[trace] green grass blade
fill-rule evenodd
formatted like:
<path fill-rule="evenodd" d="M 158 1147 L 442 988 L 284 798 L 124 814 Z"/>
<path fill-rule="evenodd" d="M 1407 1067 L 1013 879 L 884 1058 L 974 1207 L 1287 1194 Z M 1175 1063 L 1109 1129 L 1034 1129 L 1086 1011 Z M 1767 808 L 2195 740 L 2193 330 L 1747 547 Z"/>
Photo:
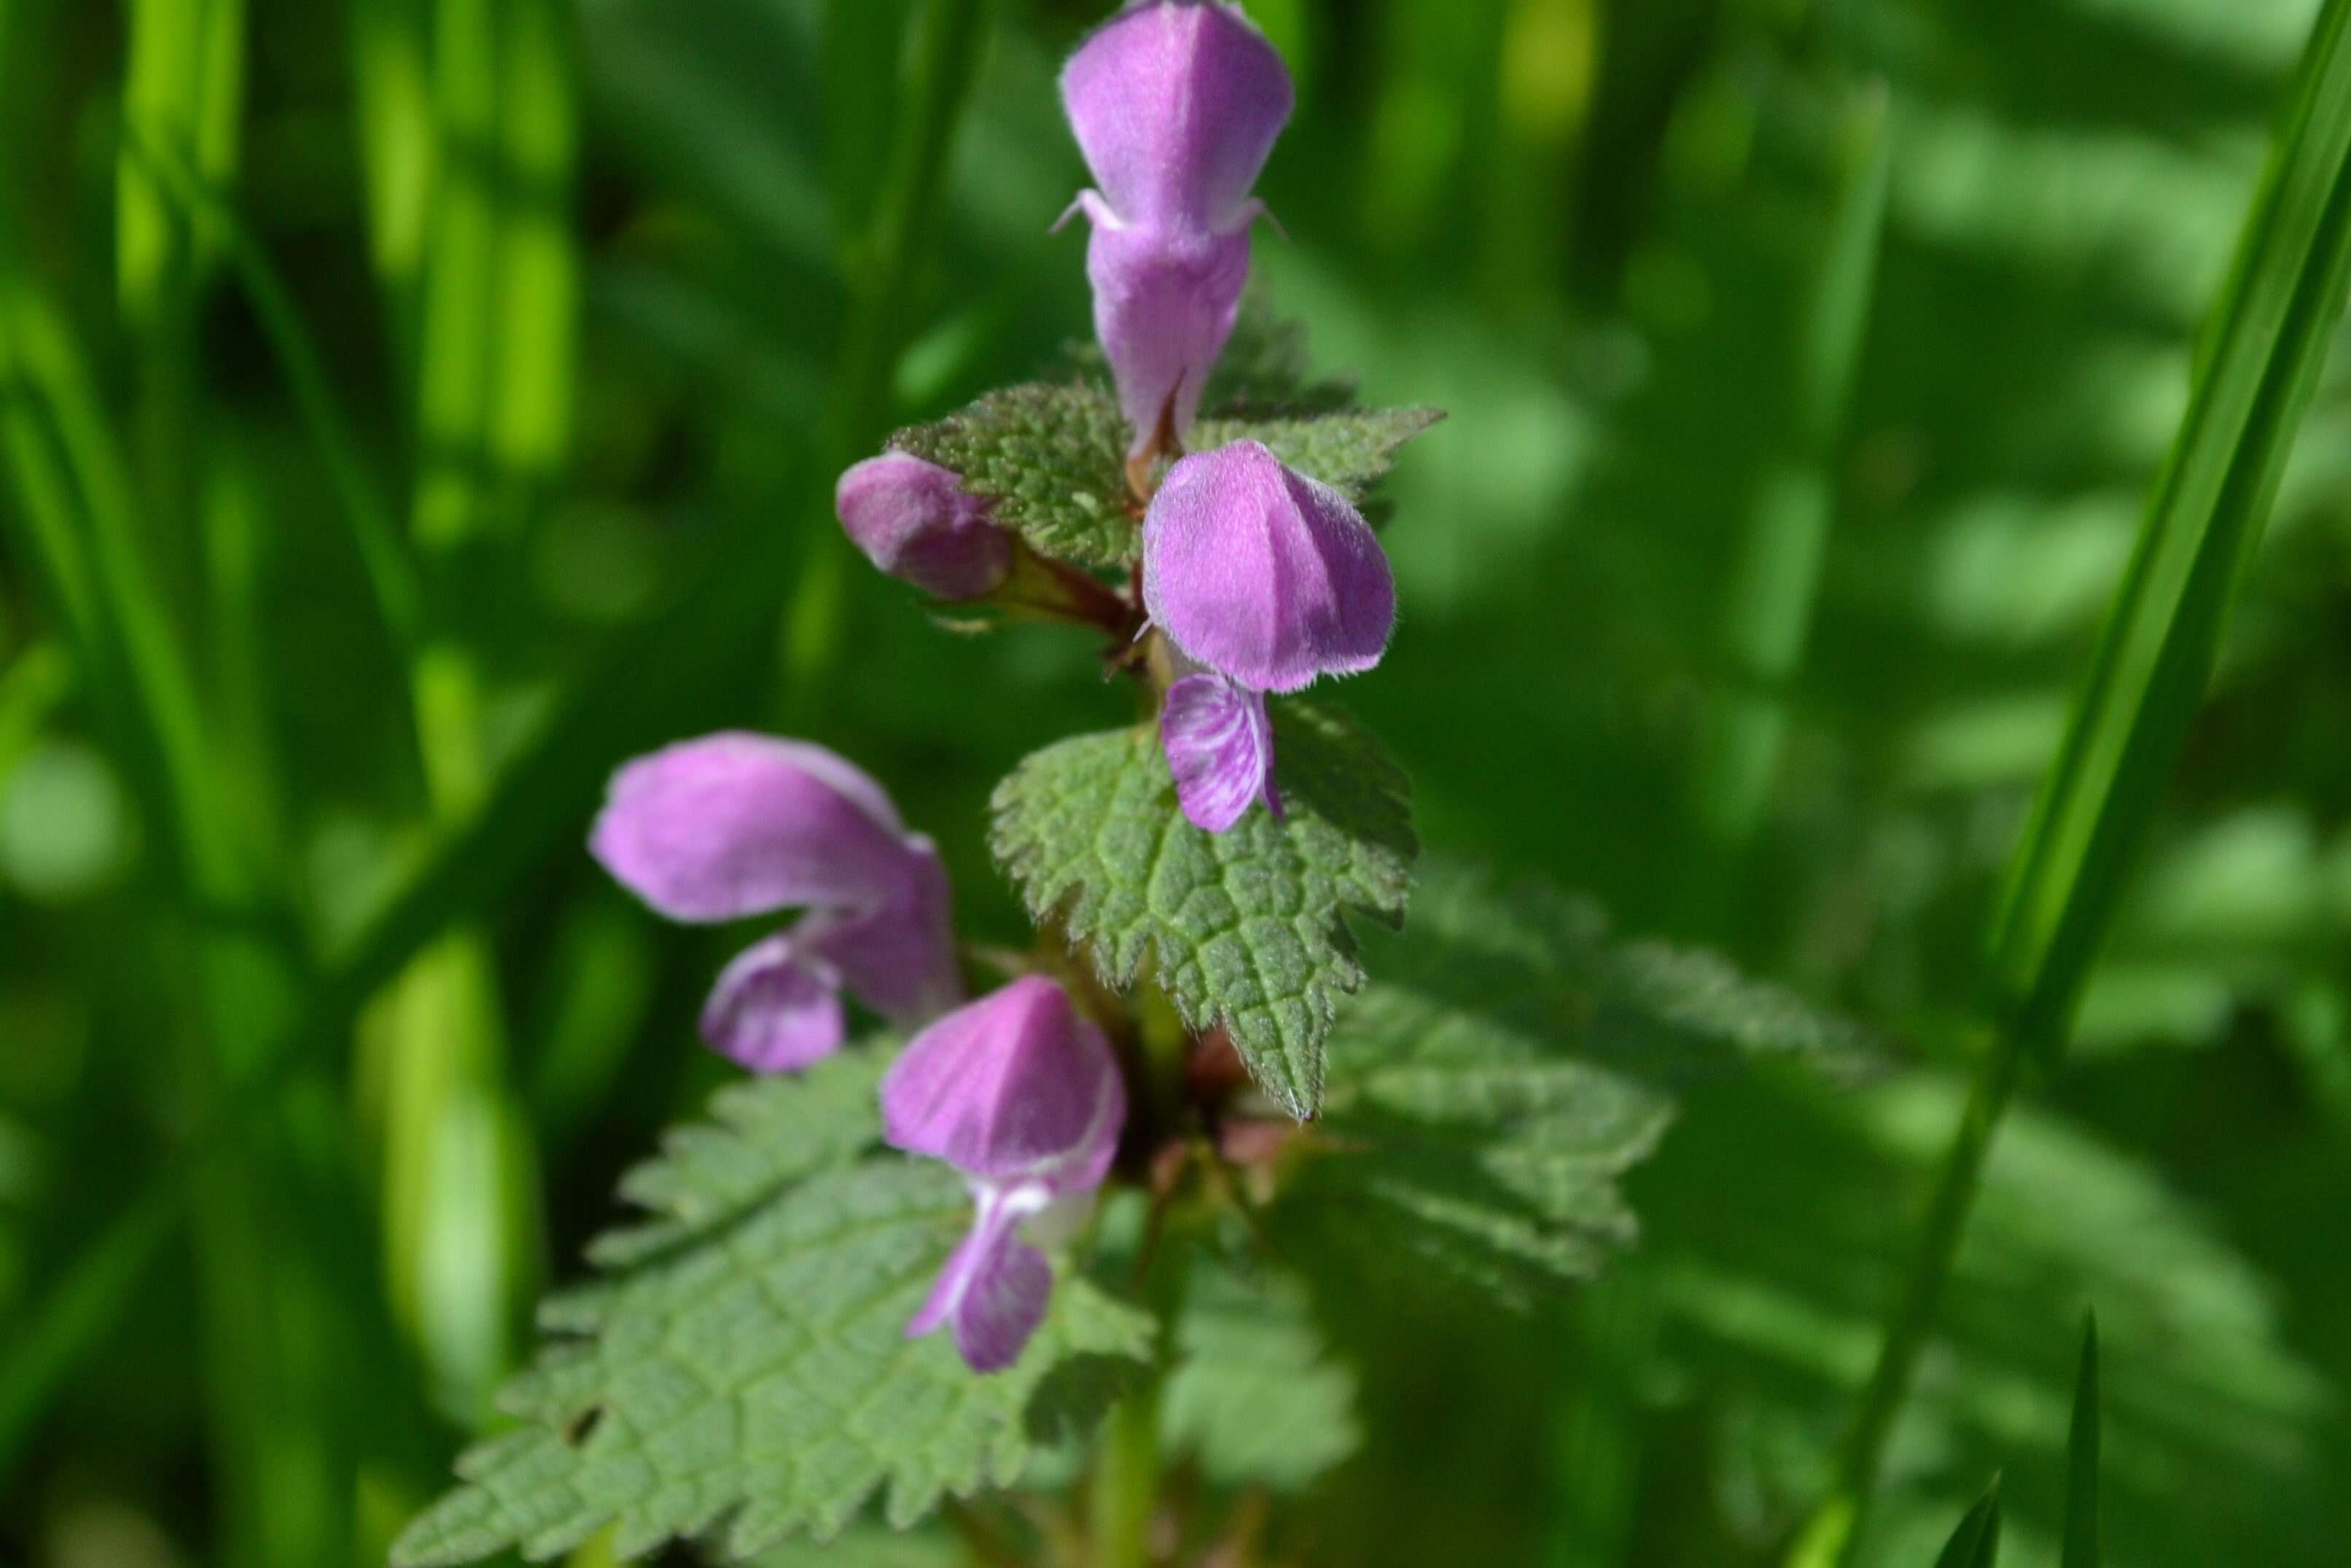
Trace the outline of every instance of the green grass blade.
<path fill-rule="evenodd" d="M 1937 1568 L 1993 1568 L 1998 1557 L 2000 1525 L 1997 1478 L 1984 1496 L 1968 1511 L 1937 1559 Z"/>
<path fill-rule="evenodd" d="M 559 842 L 578 843 L 611 768 L 631 753 L 716 718 L 721 678 L 760 647 L 802 541 L 765 516 L 738 518 L 715 545 L 708 567 L 668 611 L 619 635 L 593 671 L 503 770 L 478 807 L 444 823 L 434 849 L 399 894 L 330 959 L 306 996 L 301 1012 L 189 1141 L 196 1157 L 234 1144 L 293 1071 L 349 1042 L 361 1009 L 434 940 L 505 894 Z M 897 214 L 883 271 L 903 291 L 921 229 L 904 215 L 933 207 L 970 59 L 918 75 L 928 107 L 913 120 L 932 145 L 902 152 L 883 210 Z M 844 385 L 886 389 L 895 358 L 894 339 L 871 335 L 863 340 L 881 361 L 843 366 Z M 977 47 L 977 0 L 940 0 L 963 24 L 945 36 L 968 51 Z M 184 1181 L 184 1172 L 171 1169 L 150 1182 L 149 1192 Z M 99 1232 L 99 1247 L 130 1222 L 120 1218 Z M 37 1402 L 24 1412 L 27 1422 L 40 1414 Z"/>
<path fill-rule="evenodd" d="M 416 637 L 421 619 L 421 588 L 381 486 L 371 474 L 324 368 L 322 357 L 284 281 L 255 235 L 225 198 L 210 188 L 168 144 L 150 141 L 126 127 L 126 156 L 151 172 L 163 192 L 220 245 L 277 358 L 298 413 L 329 473 L 374 591 L 380 612 L 394 636 L 405 643 Z"/>
<path fill-rule="evenodd" d="M 2030 1051 L 2059 1052 L 2085 977 L 2109 926 L 2134 851 L 2166 789 L 2212 668 L 2231 601 L 2256 546 L 2343 307 L 2351 268 L 2351 6 L 2331 0 L 2319 19 L 2205 340 L 2187 414 L 2170 450 L 2061 748 L 2017 855 L 1994 938 L 1996 1005 Z"/>
<path fill-rule="evenodd" d="M 132 0 L 122 119 L 127 136 L 179 149 L 206 181 L 225 178 L 235 166 L 242 105 L 244 0 Z M 117 179 L 117 250 L 119 298 L 125 322 L 142 329 L 183 301 L 204 260 L 207 237 L 157 184 L 149 167 L 126 156 Z"/>
<path fill-rule="evenodd" d="M 168 1185 L 152 1185 L 73 1259 L 57 1281 L 23 1319 L 13 1325 L 5 1355 L 0 1355 L 0 1479 L 12 1472 L 39 1416 L 77 1364 L 92 1353 L 135 1295 L 150 1264 L 160 1255 L 180 1208 L 180 1192 Z"/>
<path fill-rule="evenodd" d="M 975 74 L 987 16 L 979 0 L 928 0 L 914 16 L 912 55 L 903 98 L 906 106 L 868 234 L 846 248 L 863 261 L 849 277 L 850 309 L 816 455 L 816 483 L 803 486 L 810 533 L 787 619 L 783 664 L 794 701 L 804 707 L 820 695 L 823 676 L 844 644 L 842 594 L 847 549 L 831 524 L 829 503 L 836 474 L 877 442 L 889 408 L 890 378 L 908 332 L 912 272 L 942 220 L 941 191 L 954 130 Z"/>
<path fill-rule="evenodd" d="M 2096 1319 L 2094 1312 L 2086 1315 L 2071 1418 L 2068 1448 L 2068 1469 L 2061 1568 L 2097 1568 L 2101 1559 L 2099 1514 L 2100 1405 Z"/>
<path fill-rule="evenodd" d="M 1748 840 L 1762 818 L 1779 767 L 1787 723 L 1783 689 L 1800 670 L 1811 627 L 1835 507 L 1835 465 L 1865 338 L 1884 235 L 1891 162 L 1886 89 L 1875 85 L 1857 93 L 1846 117 L 1844 172 L 1792 371 L 1792 426 L 1786 448 L 1759 478 L 1724 616 L 1723 650 L 1727 674 L 1737 685 L 1710 705 L 1698 737 L 1692 803 L 1698 825 L 1719 851 Z M 1694 903 L 1711 908 L 1720 902 L 1710 894 Z"/>
<path fill-rule="evenodd" d="M 426 0 L 352 0 L 348 7 L 357 139 L 367 198 L 367 235 L 375 272 L 396 300 L 405 300 L 414 287 L 422 264 L 437 162 L 434 133 Z"/>
<path fill-rule="evenodd" d="M 1937 1314 L 1991 1140 L 2029 1058 L 2058 1052 L 2095 952 L 2111 923 L 2130 855 L 2159 801 L 2211 670 L 2231 599 L 2258 539 L 2351 281 L 2351 0 L 2329 0 L 2313 32 L 2198 361 L 2188 413 L 2176 435 L 2061 747 L 2021 846 L 1993 932 L 1991 985 L 1995 1031 L 1931 1198 L 1916 1258 L 1899 1291 L 1832 1492 L 1813 1522 L 1841 1516 L 1856 1525 L 1876 1484 L 1881 1457 Z M 1849 1563 L 1857 1529 L 1845 1530 L 1836 1560 Z"/>

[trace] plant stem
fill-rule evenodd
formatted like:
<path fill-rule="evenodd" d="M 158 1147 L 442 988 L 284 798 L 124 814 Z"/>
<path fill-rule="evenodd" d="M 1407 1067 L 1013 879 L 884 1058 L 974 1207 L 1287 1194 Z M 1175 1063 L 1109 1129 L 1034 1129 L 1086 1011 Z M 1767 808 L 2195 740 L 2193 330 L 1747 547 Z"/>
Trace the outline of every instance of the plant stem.
<path fill-rule="evenodd" d="M 1149 1532 L 1157 1500 L 1160 1457 L 1158 1444 L 1158 1383 L 1155 1377 L 1122 1398 L 1107 1417 L 1100 1444 L 1089 1496 L 1091 1535 L 1093 1545 L 1092 1568 L 1145 1568 L 1151 1560 Z"/>

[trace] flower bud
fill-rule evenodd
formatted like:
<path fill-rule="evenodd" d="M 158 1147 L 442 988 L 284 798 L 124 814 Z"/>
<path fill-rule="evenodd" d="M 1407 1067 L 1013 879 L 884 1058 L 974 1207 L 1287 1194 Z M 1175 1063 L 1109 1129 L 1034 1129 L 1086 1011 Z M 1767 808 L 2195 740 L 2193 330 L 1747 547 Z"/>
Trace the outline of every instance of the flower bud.
<path fill-rule="evenodd" d="M 1190 659 L 1256 692 L 1290 692 L 1322 676 L 1358 673 L 1379 663 L 1395 619 L 1393 579 L 1375 534 L 1340 492 L 1288 469 L 1260 443 L 1244 441 L 1185 457 L 1171 468 L 1150 506 L 1144 526 L 1145 604 L 1152 619 Z"/>
<path fill-rule="evenodd" d="M 889 452 L 853 465 L 842 475 L 836 487 L 836 511 L 850 539 L 878 569 L 949 601 L 982 597 L 1002 582 L 1011 569 L 1010 538 L 989 518 L 987 502 L 965 491 L 956 473 L 906 453 Z"/>
<path fill-rule="evenodd" d="M 1105 1177 L 1125 1115 L 1125 1092 L 1117 1064 L 1099 1030 L 1079 1014 L 1060 985 L 1031 975 L 941 1018 L 915 1037 L 885 1077 L 879 1090 L 885 1137 L 899 1149 L 944 1160 L 964 1174 L 975 1197 L 974 1226 L 945 1264 L 925 1303 L 906 1327 L 910 1337 L 950 1325 L 959 1351 L 975 1371 L 990 1372 L 1010 1366 L 1043 1317 L 1052 1278 L 1045 1258 L 1016 1237 L 1019 1223 L 1061 1198 L 1092 1190 Z"/>
<path fill-rule="evenodd" d="M 718 924 L 799 906 L 809 912 L 789 929 L 753 946 L 724 970 L 701 1017 L 703 1037 L 715 1049 L 758 1072 L 793 1071 L 832 1052 L 843 1040 L 842 989 L 894 1022 L 920 1023 L 961 998 L 945 871 L 930 841 L 906 831 L 881 786 L 837 755 L 812 744 L 726 731 L 671 747 L 620 768 L 591 835 L 590 851 L 614 877 L 659 913 L 683 924 Z"/>
<path fill-rule="evenodd" d="M 1133 455 L 1152 451 L 1164 425 L 1179 439 L 1195 418 L 1209 371 L 1231 333 L 1249 267 L 1249 226 L 1261 209 L 1249 193 L 1293 106 L 1291 81 L 1277 52 L 1235 7 L 1219 0 L 1142 0 L 1093 33 L 1071 58 L 1061 78 L 1064 108 L 1097 186 L 1077 199 L 1094 228 L 1087 256 L 1097 331 L 1134 435 Z"/>

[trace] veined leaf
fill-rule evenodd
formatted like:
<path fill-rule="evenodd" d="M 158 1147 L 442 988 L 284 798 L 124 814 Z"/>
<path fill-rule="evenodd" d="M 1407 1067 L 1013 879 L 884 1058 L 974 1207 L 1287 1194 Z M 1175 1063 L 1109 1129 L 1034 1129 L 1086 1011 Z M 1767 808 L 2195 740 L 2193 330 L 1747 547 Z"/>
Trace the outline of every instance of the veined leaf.
<path fill-rule="evenodd" d="M 1125 472 L 1126 427 L 1115 402 L 1101 384 L 1081 379 L 1064 383 L 1030 383 L 994 392 L 943 422 L 900 430 L 889 445 L 956 471 L 968 492 L 994 499 L 996 519 L 1047 555 L 1096 568 L 1113 569 L 1129 566 L 1141 556 L 1140 516 L 1132 504 Z"/>
<path fill-rule="evenodd" d="M 1127 986 L 1146 963 L 1193 1029 L 1223 1025 L 1259 1083 L 1301 1120 L 1314 1116 L 1322 1100 L 1324 1041 L 1342 997 L 1361 986 L 1364 974 L 1342 915 L 1350 909 L 1392 924 L 1402 919 L 1416 843 L 1410 827 L 1404 777 L 1362 730 L 1330 711 L 1290 704 L 1275 713 L 1277 769 L 1285 818 L 1256 809 L 1227 833 L 1205 833 L 1183 819 L 1156 737 L 1147 727 L 1076 737 L 1032 755 L 994 793 L 993 848 L 1039 922 L 1058 922 L 1110 985 Z"/>
<path fill-rule="evenodd" d="M 598 1246 L 607 1278 L 543 1305 L 540 1323 L 554 1342 L 501 1395 L 501 1406 L 525 1424 L 460 1458 L 461 1486 L 409 1526 L 392 1557 L 403 1568 L 473 1562 L 511 1547 L 538 1561 L 566 1552 L 611 1524 L 620 1557 L 640 1556 L 675 1536 L 712 1536 L 728 1558 L 753 1554 L 798 1533 L 831 1538 L 879 1490 L 890 1523 L 904 1528 L 951 1495 L 1016 1480 L 1035 1441 L 1053 1441 L 1055 1426 L 1096 1417 L 1152 1336 L 1151 1320 L 1073 1277 L 1059 1281 L 1047 1322 L 1012 1371 L 985 1378 L 968 1371 L 943 1335 L 909 1341 L 903 1331 L 969 1216 L 969 1200 L 951 1171 L 892 1156 L 856 1157 L 873 1132 L 872 1100 L 882 1052 L 851 1051 L 803 1075 L 741 1084 L 720 1096 L 720 1125 L 675 1135 L 665 1155 L 631 1176 L 624 1190 L 656 1206 L 657 1221 Z"/>
<path fill-rule="evenodd" d="M 1187 438 L 1192 450 L 1206 451 L 1239 440 L 1255 440 L 1266 445 L 1281 462 L 1297 471 L 1337 489 L 1360 504 L 1374 483 L 1390 470 L 1396 450 L 1442 419 L 1442 412 L 1424 407 L 1384 410 L 1348 410 L 1296 415 L 1203 419 Z"/>
<path fill-rule="evenodd" d="M 1858 1046 L 1859 1031 L 1810 1009 L 1781 989 L 1741 978 L 1720 960 L 1649 944 L 1614 943 L 1597 906 L 1536 883 L 1502 891 L 1480 868 L 1440 861 L 1426 868 L 1407 930 L 1366 944 L 1374 982 L 1344 1011 L 1335 1034 L 1322 1148 L 1297 1170 L 1282 1204 L 1295 1224 L 1331 1222 L 1380 1258 L 1437 1267 L 1481 1290 L 1517 1301 L 1596 1273 L 1637 1228 L 1615 1179 L 1651 1153 L 1675 1113 L 1669 1084 L 1687 1076 L 1693 1060 L 1715 1066 L 1782 1051 L 1826 1055 Z"/>

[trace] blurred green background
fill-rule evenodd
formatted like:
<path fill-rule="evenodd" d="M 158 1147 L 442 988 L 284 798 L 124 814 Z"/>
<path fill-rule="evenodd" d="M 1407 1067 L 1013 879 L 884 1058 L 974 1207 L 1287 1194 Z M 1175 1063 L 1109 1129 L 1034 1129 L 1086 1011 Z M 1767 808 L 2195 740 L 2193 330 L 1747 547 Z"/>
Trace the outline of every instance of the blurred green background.
<path fill-rule="evenodd" d="M 627 754 L 724 723 L 808 735 L 863 763 L 947 852 L 968 934 L 1028 940 L 981 840 L 987 791 L 1029 748 L 1130 716 L 1074 633 L 956 634 L 853 558 L 829 513 L 832 476 L 898 424 L 1044 369 L 1089 329 L 1080 234 L 1045 232 L 1085 178 L 1051 90 L 1059 58 L 1105 6 L 1071 0 L 0 0 L 0 1561 L 82 1568 L 371 1563 L 488 1414 L 542 1286 L 571 1278 L 619 1171 L 726 1074 L 690 1025 L 730 936 L 664 928 L 601 877 L 581 845 L 605 773 Z M 1446 1300 L 1353 1302 L 1326 1325 L 1358 1377 L 1355 1456 L 1270 1515 L 1271 1561 L 1590 1564 L 1763 1563 L 1822 1490 L 1959 1092 L 1988 905 L 2127 551 L 2314 0 L 1254 0 L 1298 78 L 1301 107 L 1259 188 L 1288 233 L 1258 239 L 1260 284 L 1369 401 L 1446 407 L 1391 484 L 1402 626 L 1387 663 L 1343 694 L 1415 773 L 1423 838 L 1599 894 L 1629 927 L 1711 943 L 1904 1041 L 1899 1070 L 1859 1090 L 1775 1078 L 1704 1087 L 1633 1190 L 1643 1245 L 1574 1301 L 1521 1317 Z M 2351 1538 L 2351 389 L 2331 373 L 2311 414 L 2204 714 L 2064 1068 L 2004 1129 L 1948 1308 L 1896 1438 L 1869 1562 L 1924 1564 L 1992 1469 L 2005 1470 L 2011 1563 L 2051 1563 L 2078 1314 L 2095 1302 L 2105 1335 L 2108 1552 L 2116 1564 L 2341 1563 Z"/>

